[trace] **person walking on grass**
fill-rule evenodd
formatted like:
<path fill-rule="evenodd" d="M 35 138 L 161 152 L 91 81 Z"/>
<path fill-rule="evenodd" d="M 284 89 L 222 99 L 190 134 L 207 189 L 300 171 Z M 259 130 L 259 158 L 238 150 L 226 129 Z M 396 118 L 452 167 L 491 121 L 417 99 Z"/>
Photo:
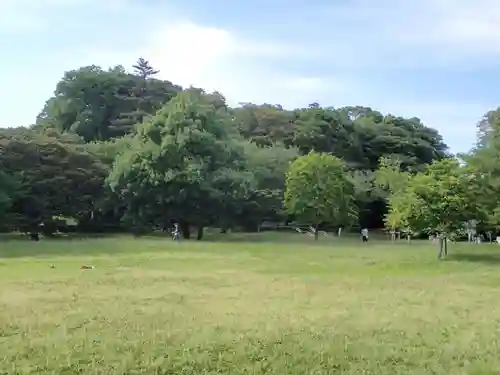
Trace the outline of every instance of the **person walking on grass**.
<path fill-rule="evenodd" d="M 180 237 L 180 232 L 178 223 L 175 223 L 174 226 L 173 236 L 173 240 L 178 241 L 179 241 Z"/>
<path fill-rule="evenodd" d="M 367 228 L 364 228 L 361 230 L 362 242 L 368 242 L 368 230 Z"/>

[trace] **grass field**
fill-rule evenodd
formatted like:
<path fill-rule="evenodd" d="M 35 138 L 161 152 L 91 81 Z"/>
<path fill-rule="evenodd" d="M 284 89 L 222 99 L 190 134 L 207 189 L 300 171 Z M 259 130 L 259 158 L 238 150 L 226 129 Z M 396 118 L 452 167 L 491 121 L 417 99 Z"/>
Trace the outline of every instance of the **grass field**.
<path fill-rule="evenodd" d="M 435 249 L 426 241 L 410 245 L 381 242 L 364 245 L 358 242 L 323 238 L 316 244 L 304 235 L 268 235 L 235 238 L 227 242 L 182 242 L 177 244 L 167 239 L 122 237 L 101 239 L 41 241 L 37 243 L 18 241 L 0 242 L 0 374 L 357 374 L 500 374 L 500 246 L 452 244 L 450 260 L 437 262 Z M 94 270 L 80 270 L 80 265 L 94 265 Z"/>

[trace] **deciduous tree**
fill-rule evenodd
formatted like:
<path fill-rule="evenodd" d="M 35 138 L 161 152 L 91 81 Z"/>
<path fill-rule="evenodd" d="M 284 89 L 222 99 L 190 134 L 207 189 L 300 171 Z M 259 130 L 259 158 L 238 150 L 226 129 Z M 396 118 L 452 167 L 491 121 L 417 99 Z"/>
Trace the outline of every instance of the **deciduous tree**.
<path fill-rule="evenodd" d="M 16 219 L 18 227 L 26 231 L 37 231 L 41 224 L 48 227 L 50 222 L 56 217 L 61 216 L 78 220 L 81 217 L 89 214 L 102 193 L 103 184 L 107 173 L 107 169 L 96 156 L 86 150 L 80 139 L 48 133 L 43 133 L 28 129 L 6 130 L 0 133 L 0 169 L 19 182 L 15 197 L 12 201 L 11 213 Z"/>
<path fill-rule="evenodd" d="M 152 115 L 182 89 L 168 81 L 164 81 L 151 78 L 144 81 L 143 77 L 127 73 L 121 66 L 105 70 L 98 66 L 93 65 L 66 72 L 57 86 L 53 97 L 49 98 L 38 117 L 37 122 L 40 126 L 54 128 L 60 131 L 76 133 L 81 136 L 87 141 L 101 141 L 122 136 L 131 132 L 136 124 L 141 122 L 147 115 Z M 149 71 L 147 66 L 142 66 L 149 78 L 154 71 Z"/>
<path fill-rule="evenodd" d="M 321 153 L 312 152 L 307 155 L 299 157 L 291 164 L 286 177 L 286 184 L 284 204 L 288 213 L 295 216 L 299 221 L 310 224 L 315 228 L 315 239 L 317 239 L 319 224 L 326 223 L 337 226 L 350 224 L 357 216 L 354 198 L 354 186 L 346 170 L 344 163 L 337 157 Z"/>
<path fill-rule="evenodd" d="M 221 221 L 233 206 L 232 202 L 246 195 L 251 189 L 253 181 L 251 173 L 245 171 L 244 166 L 243 150 L 229 137 L 228 123 L 223 113 L 215 107 L 211 97 L 200 91 L 190 90 L 179 94 L 173 99 L 148 122 L 142 125 L 132 139 L 130 148 L 118 156 L 108 180 L 113 190 L 118 192 L 126 201 L 132 216 L 148 224 L 167 224 L 172 221 L 179 221 L 184 236 L 188 239 L 190 226 L 195 225 L 198 229 L 198 240 L 203 236 L 203 227 L 208 224 Z"/>
<path fill-rule="evenodd" d="M 402 222 L 406 223 L 413 229 L 419 231 L 430 231 L 438 234 L 440 240 L 439 257 L 447 253 L 447 239 L 450 235 L 463 227 L 464 222 L 477 217 L 477 202 L 469 186 L 472 179 L 470 175 L 466 173 L 466 169 L 461 167 L 458 161 L 452 158 L 447 158 L 433 163 L 423 171 L 418 173 L 410 178 L 406 187 L 398 191 L 397 196 L 390 197 L 390 217 L 398 217 Z"/>

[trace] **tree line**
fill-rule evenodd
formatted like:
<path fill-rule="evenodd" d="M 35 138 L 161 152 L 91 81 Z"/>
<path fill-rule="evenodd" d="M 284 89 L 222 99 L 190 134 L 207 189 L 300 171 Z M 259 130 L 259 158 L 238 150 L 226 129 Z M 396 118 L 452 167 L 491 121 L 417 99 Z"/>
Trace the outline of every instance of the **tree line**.
<path fill-rule="evenodd" d="M 195 87 L 183 88 L 169 81 L 157 78 L 158 71 L 141 57 L 129 72 L 122 65 L 106 69 L 96 66 L 88 66 L 66 72 L 33 124 L 27 127 L 0 129 L 0 213 L 2 229 L 50 235 L 59 230 L 70 230 L 63 223 L 73 222 L 72 231 L 132 231 L 140 234 L 154 228 L 165 229 L 178 222 L 186 239 L 194 231 L 200 239 L 206 226 L 215 226 L 224 231 L 230 229 L 257 230 L 263 222 L 288 222 L 297 220 L 320 226 L 347 225 L 380 228 L 394 218 L 396 194 L 392 183 L 381 183 L 380 175 L 404 175 L 414 182 L 438 165 L 447 165 L 451 171 L 450 153 L 438 131 L 425 126 L 419 119 L 385 115 L 373 109 L 361 106 L 334 108 L 312 103 L 307 108 L 285 109 L 279 105 L 243 103 L 236 107 L 229 106 L 221 92 L 209 93 Z M 315 165 L 323 165 L 330 187 L 323 203 L 331 212 L 313 220 L 302 212 L 292 193 L 294 164 L 307 168 L 307 160 Z M 476 168 L 497 143 L 484 140 L 484 144 L 467 157 L 467 168 Z M 302 209 L 310 211 L 316 185 L 297 182 L 304 174 L 298 173 L 295 186 L 311 189 L 309 203 L 302 198 Z M 397 226 L 409 225 L 409 217 L 405 217 Z M 462 165 L 456 164 L 452 169 L 462 171 Z M 491 127 L 492 120 L 481 126 Z"/>

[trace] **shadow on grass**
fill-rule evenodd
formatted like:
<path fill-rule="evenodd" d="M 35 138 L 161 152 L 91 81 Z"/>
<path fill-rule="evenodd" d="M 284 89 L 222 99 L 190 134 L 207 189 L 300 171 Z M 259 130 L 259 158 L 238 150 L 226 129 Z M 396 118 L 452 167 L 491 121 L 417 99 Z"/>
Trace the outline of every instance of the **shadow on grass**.
<path fill-rule="evenodd" d="M 490 253 L 464 253 L 452 254 L 445 260 L 450 261 L 463 262 L 488 264 L 495 265 L 500 265 L 500 251 L 498 254 Z"/>

